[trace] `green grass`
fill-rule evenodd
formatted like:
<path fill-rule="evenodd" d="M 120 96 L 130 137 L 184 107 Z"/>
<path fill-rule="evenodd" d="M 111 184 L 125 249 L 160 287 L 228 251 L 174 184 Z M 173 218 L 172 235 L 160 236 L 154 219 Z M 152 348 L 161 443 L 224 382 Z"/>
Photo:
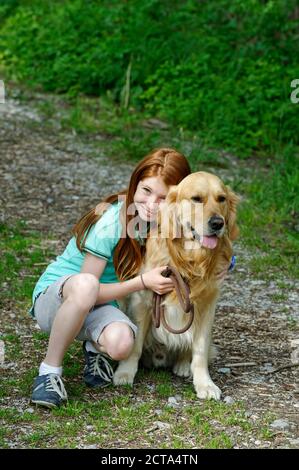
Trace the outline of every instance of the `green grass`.
<path fill-rule="evenodd" d="M 140 396 L 138 387 L 133 397 L 121 396 L 121 390 L 116 394 L 110 392 L 109 399 L 103 397 L 103 392 L 98 392 L 100 396 L 98 402 L 93 395 L 86 399 L 82 394 L 80 402 L 74 401 L 71 396 L 67 405 L 51 412 L 36 407 L 33 413 L 19 413 L 15 408 L 1 410 L 0 417 L 0 423 L 8 425 L 17 424 L 15 431 L 20 445 L 27 447 L 44 447 L 47 441 L 47 447 L 73 448 L 78 440 L 87 444 L 95 444 L 99 447 L 114 447 L 114 442 L 121 438 L 122 445 L 130 447 L 132 443 L 137 447 L 141 447 L 152 442 L 156 445 L 160 438 L 160 448 L 231 448 L 234 444 L 231 438 L 224 430 L 225 426 L 238 430 L 241 426 L 244 432 L 242 439 L 253 434 L 260 434 L 257 426 L 253 427 L 249 422 L 245 427 L 243 412 L 236 408 L 223 408 L 220 413 L 212 402 L 209 406 L 209 414 L 199 402 L 193 404 L 191 412 L 190 407 L 181 407 L 179 411 L 165 408 L 168 399 L 163 400 L 156 394 L 145 395 L 142 391 L 142 403 L 135 400 Z M 9 441 L 10 432 L 6 430 L 0 437 L 4 447 Z M 268 440 L 272 438 L 269 431 L 262 421 L 262 436 Z M 167 423 L 168 427 L 159 431 L 153 424 L 157 421 Z M 156 417 L 154 410 L 163 407 L 164 413 Z M 19 431 L 25 424 L 29 431 L 24 434 Z"/>
<path fill-rule="evenodd" d="M 3 305 L 9 299 L 14 299 L 17 301 L 30 301 L 33 288 L 38 277 L 41 273 L 41 268 L 40 263 L 46 263 L 54 253 L 42 247 L 42 237 L 36 232 L 28 230 L 25 221 L 20 221 L 14 226 L 9 226 L 0 222 L 0 250 L 3 255 L 1 260 L 0 273 L 0 283 L 5 288 L 1 290 L 0 299 L 0 305 Z"/>
<path fill-rule="evenodd" d="M 278 293 L 274 294 L 269 297 L 275 302 L 283 302 L 287 301 L 288 297 L 286 294 Z"/>
<path fill-rule="evenodd" d="M 65 448 L 75 448 L 80 443 L 105 448 L 118 447 L 118 439 L 122 441 L 122 446 L 135 447 L 157 446 L 162 449 L 173 448 L 232 448 L 236 443 L 225 430 L 226 427 L 243 431 L 242 440 L 254 434 L 268 440 L 272 438 L 268 429 L 268 424 L 273 417 L 264 418 L 253 424 L 246 418 L 242 404 L 238 403 L 228 406 L 224 403 L 218 403 L 213 401 L 205 402 L 197 400 L 192 384 L 175 379 L 166 371 L 147 371 L 141 370 L 134 389 L 108 387 L 104 389 L 91 390 L 84 386 L 81 378 L 83 363 L 80 353 L 81 346 L 78 342 L 73 344 L 66 360 L 67 365 L 71 359 L 77 359 L 81 369 L 65 375 L 65 381 L 69 399 L 65 406 L 51 411 L 30 404 L 23 406 L 23 410 L 13 407 L 2 407 L 0 411 L 0 423 L 2 430 L 0 434 L 0 444 L 3 448 L 8 447 L 11 438 L 17 439 L 20 446 L 30 448 L 42 448 L 46 447 Z M 15 375 L 11 375 L 1 380 L 2 397 L 29 397 L 33 379 L 38 370 L 34 367 Z M 174 408 L 168 405 L 169 394 L 180 394 L 182 398 L 180 408 Z M 157 421 L 168 424 L 164 430 L 154 425 Z M 33 407 L 33 411 L 27 411 L 27 407 Z"/>

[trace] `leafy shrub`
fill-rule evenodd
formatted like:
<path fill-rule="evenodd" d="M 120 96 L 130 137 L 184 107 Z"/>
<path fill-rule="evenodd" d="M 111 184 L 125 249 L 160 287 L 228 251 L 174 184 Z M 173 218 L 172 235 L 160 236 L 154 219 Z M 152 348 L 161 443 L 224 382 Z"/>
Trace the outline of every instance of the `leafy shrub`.
<path fill-rule="evenodd" d="M 1 31 L 0 56 L 12 76 L 31 84 L 40 84 L 45 90 L 75 94 L 100 95 L 111 89 L 116 102 L 121 101 L 125 85 L 130 93 L 131 105 L 145 109 L 150 115 L 159 114 L 177 125 L 194 130 L 207 141 L 237 150 L 245 156 L 254 151 L 261 154 L 275 152 L 287 144 L 298 144 L 299 134 L 298 107 L 290 102 L 290 82 L 299 76 L 297 61 L 299 53 L 297 0 L 262 1 L 258 0 L 163 0 L 108 0 L 72 0 L 45 2 L 15 2 L 5 1 L 1 10 L 5 21 Z"/>

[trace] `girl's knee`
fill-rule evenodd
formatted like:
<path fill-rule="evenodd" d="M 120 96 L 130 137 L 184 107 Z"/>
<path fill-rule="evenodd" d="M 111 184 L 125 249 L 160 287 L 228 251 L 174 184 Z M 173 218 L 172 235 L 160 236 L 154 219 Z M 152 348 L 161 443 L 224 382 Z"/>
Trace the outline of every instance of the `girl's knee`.
<path fill-rule="evenodd" d="M 132 350 L 134 343 L 134 334 L 131 328 L 126 323 L 120 322 L 114 322 L 106 326 L 103 332 L 100 339 L 101 344 L 103 345 L 106 351 L 111 358 L 118 361 L 125 359 L 129 356 Z"/>
<path fill-rule="evenodd" d="M 63 291 L 63 295 L 66 300 L 71 298 L 77 302 L 84 304 L 90 304 L 90 308 L 94 304 L 97 298 L 98 293 L 99 289 L 99 282 L 97 278 L 93 274 L 87 273 L 81 273 L 71 277 L 70 282 L 65 284 Z"/>

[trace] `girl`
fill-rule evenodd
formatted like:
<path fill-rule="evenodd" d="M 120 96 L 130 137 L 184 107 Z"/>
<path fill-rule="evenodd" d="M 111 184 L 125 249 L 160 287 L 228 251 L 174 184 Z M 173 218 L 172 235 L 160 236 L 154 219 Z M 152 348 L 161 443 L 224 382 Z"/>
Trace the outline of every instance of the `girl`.
<path fill-rule="evenodd" d="M 117 300 L 135 291 L 147 288 L 159 294 L 169 293 L 174 287 L 172 280 L 161 275 L 166 266 L 162 266 L 151 270 L 142 275 L 137 275 L 145 253 L 145 239 L 147 231 L 154 221 L 158 206 L 166 197 L 169 187 L 177 184 L 191 172 L 187 159 L 175 150 L 167 148 L 162 148 L 153 151 L 140 162 L 133 172 L 127 189 L 109 196 L 95 208 L 82 217 L 73 229 L 73 236 L 62 255 L 49 265 L 36 284 L 33 294 L 33 304 L 31 311 L 42 330 L 50 333 L 47 353 L 39 369 L 39 376 L 35 378 L 31 402 L 51 408 L 60 406 L 67 396 L 61 377 L 63 358 L 72 341 L 76 338 L 83 341 L 83 348 L 85 360 L 84 380 L 87 385 L 93 387 L 102 387 L 110 384 L 114 372 L 106 357 L 119 361 L 128 357 L 132 349 L 136 327 L 119 308 Z"/>

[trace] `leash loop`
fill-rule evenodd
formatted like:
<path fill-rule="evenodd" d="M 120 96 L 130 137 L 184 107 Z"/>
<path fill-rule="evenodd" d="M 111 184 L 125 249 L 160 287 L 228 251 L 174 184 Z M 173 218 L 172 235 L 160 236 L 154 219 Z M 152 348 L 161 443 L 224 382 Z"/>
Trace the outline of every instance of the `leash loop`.
<path fill-rule="evenodd" d="M 153 299 L 153 310 L 152 314 L 153 322 L 156 328 L 159 328 L 161 322 L 166 330 L 174 334 L 179 334 L 183 333 L 189 329 L 192 324 L 194 317 L 194 305 L 190 301 L 190 289 L 187 283 L 183 279 L 178 270 L 172 266 L 168 266 L 161 274 L 165 277 L 170 277 L 175 285 L 175 290 L 182 308 L 185 313 L 191 313 L 187 323 L 182 329 L 176 330 L 169 325 L 166 321 L 164 312 L 164 308 L 161 304 L 166 294 L 160 295 L 154 292 Z"/>

